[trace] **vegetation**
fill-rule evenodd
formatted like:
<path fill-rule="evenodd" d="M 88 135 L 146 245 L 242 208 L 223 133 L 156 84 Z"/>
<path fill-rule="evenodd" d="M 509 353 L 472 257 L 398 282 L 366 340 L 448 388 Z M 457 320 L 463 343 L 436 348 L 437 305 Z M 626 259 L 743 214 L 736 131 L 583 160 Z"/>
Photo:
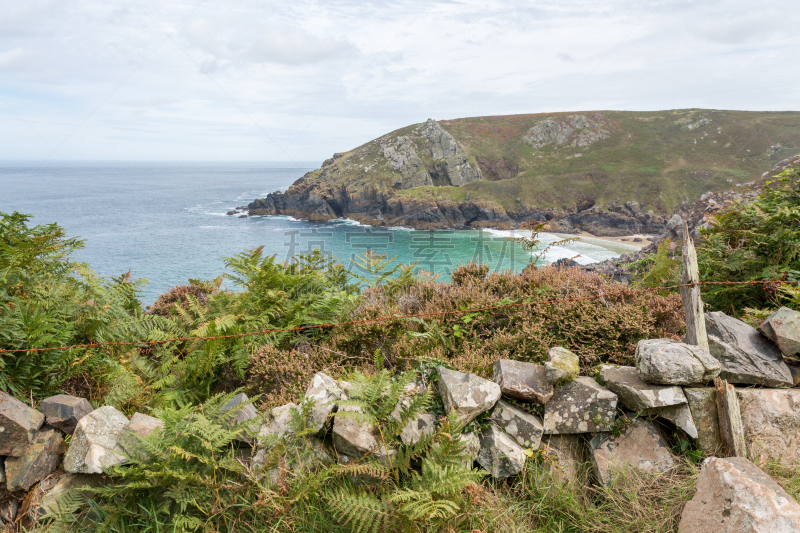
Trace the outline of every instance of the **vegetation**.
<path fill-rule="evenodd" d="M 444 411 L 436 393 L 435 368 L 440 365 L 488 376 L 497 358 L 543 361 L 550 346 L 564 346 L 579 354 L 584 375 L 603 363 L 631 364 L 636 341 L 651 337 L 681 338 L 684 326 L 679 296 L 673 292 L 635 291 L 578 268 L 534 267 L 522 273 L 489 273 L 485 265 L 459 265 L 448 284 L 373 254 L 359 258 L 364 277 L 354 279 L 341 265 L 315 254 L 282 265 L 256 248 L 226 259 L 230 277 L 241 290 L 221 290 L 222 280 L 192 280 L 165 293 L 145 311 L 137 297 L 144 280 L 100 278 L 69 255 L 83 244 L 54 225 L 32 226 L 24 214 L 0 214 L 0 349 L 0 375 L 0 388 L 32 403 L 59 391 L 88 396 L 94 405 L 114 405 L 129 415 L 136 411 L 153 413 L 165 426 L 142 440 L 142 450 L 128 465 L 110 470 L 107 486 L 85 493 L 71 492 L 45 527 L 50 531 L 204 531 L 346 532 L 350 531 L 579 532 L 676 531 L 682 505 L 691 497 L 700 455 L 677 437 L 674 449 L 685 458 L 680 467 L 661 477 L 621 471 L 611 488 L 594 485 L 586 463 L 569 477 L 552 467 L 548 449 L 533 451 L 522 474 L 503 482 L 490 481 L 464 461 L 465 433 L 483 422 L 465 428 Z M 732 254 L 748 249 L 746 278 L 766 271 L 789 277 L 796 269 L 796 247 L 775 248 L 796 239 L 797 181 L 787 176 L 770 188 L 738 224 L 717 224 L 710 230 L 737 236 L 737 242 L 709 235 L 715 251 L 724 243 L 732 256 L 707 256 L 709 244 L 699 244 L 702 259 L 733 263 Z M 371 425 L 380 448 L 348 464 L 337 464 L 314 444 L 308 422 L 314 402 L 302 396 L 311 376 L 319 370 L 349 382 L 348 398 L 335 415 Z M 279 437 L 258 435 L 255 427 L 231 427 L 231 413 L 221 407 L 242 389 L 262 409 L 295 401 L 289 432 Z M 642 287 L 663 287 L 676 272 L 666 246 L 642 265 Z M 437 429 L 413 444 L 400 442 L 399 434 L 409 420 L 425 410 L 437 416 Z M 795 471 L 772 464 L 769 471 L 794 495 L 799 490 Z M 752 238 L 745 224 L 766 224 L 779 239 Z M 791 302 L 795 295 L 775 292 L 765 305 Z M 253 449 L 240 442 L 244 430 L 257 442 Z M 535 248 L 535 231 L 527 243 Z"/>

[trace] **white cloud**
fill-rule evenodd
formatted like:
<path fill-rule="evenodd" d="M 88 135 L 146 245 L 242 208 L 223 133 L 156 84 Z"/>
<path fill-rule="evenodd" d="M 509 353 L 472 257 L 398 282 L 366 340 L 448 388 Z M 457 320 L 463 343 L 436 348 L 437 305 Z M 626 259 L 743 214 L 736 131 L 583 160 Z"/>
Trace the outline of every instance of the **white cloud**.
<path fill-rule="evenodd" d="M 358 145 L 385 132 L 430 117 L 439 118 L 588 109 L 656 109 L 705 106 L 746 109 L 784 109 L 800 107 L 793 91 L 800 83 L 800 73 L 788 66 L 800 62 L 799 13 L 788 0 L 758 6 L 741 0 L 614 2 L 576 1 L 420 0 L 262 2 L 254 0 L 140 0 L 111 4 L 94 0 L 0 2 L 0 93 L 24 119 L 54 146 L 75 130 L 58 152 L 66 158 L 101 159 L 318 159 Z M 0 158 L 39 157 L 49 150 L 0 101 Z"/>

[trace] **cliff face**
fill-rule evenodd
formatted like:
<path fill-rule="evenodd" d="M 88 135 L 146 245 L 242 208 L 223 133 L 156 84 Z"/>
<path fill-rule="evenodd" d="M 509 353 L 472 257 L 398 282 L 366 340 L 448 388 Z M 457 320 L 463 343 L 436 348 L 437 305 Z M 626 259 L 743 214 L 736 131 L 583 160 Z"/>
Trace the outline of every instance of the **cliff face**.
<path fill-rule="evenodd" d="M 250 215 L 285 215 L 317 221 L 343 217 L 374 225 L 403 226 L 419 229 L 482 227 L 510 229 L 532 220 L 549 222 L 553 231 L 568 233 L 588 231 L 597 235 L 622 235 L 634 233 L 663 233 L 672 211 L 697 200 L 704 193 L 730 188 L 732 184 L 756 178 L 781 158 L 784 147 L 800 144 L 800 114 L 681 110 L 649 113 L 616 112 L 488 117 L 437 122 L 432 119 L 391 133 L 348 152 L 335 154 L 319 168 L 298 180 L 285 192 L 275 192 L 248 205 Z"/>

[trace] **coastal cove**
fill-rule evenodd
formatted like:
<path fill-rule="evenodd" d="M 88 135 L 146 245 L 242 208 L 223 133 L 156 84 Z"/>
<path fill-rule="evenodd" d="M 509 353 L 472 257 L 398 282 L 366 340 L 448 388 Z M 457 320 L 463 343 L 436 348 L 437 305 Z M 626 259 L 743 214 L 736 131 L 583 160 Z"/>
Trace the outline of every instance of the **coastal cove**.
<path fill-rule="evenodd" d="M 4 163 L 0 168 L 0 211 L 9 213 L 15 211 L 32 215 L 34 224 L 58 222 L 69 235 L 85 239 L 85 248 L 75 253 L 76 258 L 89 264 L 100 276 L 118 276 L 130 270 L 133 276 L 150 280 L 141 298 L 147 305 L 168 288 L 192 278 L 213 279 L 226 269 L 222 257 L 235 255 L 249 248 L 264 246 L 265 253 L 284 260 L 317 248 L 348 264 L 351 257 L 369 248 L 405 263 L 420 261 L 420 267 L 442 274 L 442 280 L 448 279 L 447 272 L 460 262 L 481 261 L 495 269 L 519 271 L 530 263 L 527 254 L 504 239 L 512 232 L 495 230 L 437 230 L 434 234 L 401 228 L 374 228 L 346 220 L 307 222 L 284 216 L 255 216 L 240 218 L 225 213 L 271 191 L 284 189 L 319 163 L 302 161 L 299 166 L 283 165 L 267 168 L 255 163 L 163 163 L 77 162 L 68 164 Z M 637 249 L 630 244 L 590 240 L 551 250 L 546 261 L 577 257 L 576 261 L 582 264 L 608 259 Z M 545 235 L 544 242 L 554 241 L 558 237 Z"/>

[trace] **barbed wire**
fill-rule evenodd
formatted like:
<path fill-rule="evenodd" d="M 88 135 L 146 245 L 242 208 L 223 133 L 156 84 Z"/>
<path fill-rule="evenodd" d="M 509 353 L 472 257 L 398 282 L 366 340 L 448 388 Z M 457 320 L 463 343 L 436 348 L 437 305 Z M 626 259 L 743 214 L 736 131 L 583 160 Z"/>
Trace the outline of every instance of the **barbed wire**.
<path fill-rule="evenodd" d="M 349 321 L 330 323 L 313 324 L 288 328 L 273 328 L 252 332 L 225 335 L 176 337 L 166 339 L 147 341 L 113 342 L 102 342 L 43 348 L 0 349 L 0 354 L 26 352 L 64 351 L 77 348 L 89 348 L 107 346 L 136 346 L 141 347 L 185 341 L 239 338 L 277 333 L 290 332 L 369 323 L 374 323 L 413 318 L 425 318 L 450 315 L 467 314 L 491 310 L 509 308 L 516 308 L 525 306 L 546 305 L 567 302 L 589 301 L 610 297 L 616 297 L 641 293 L 710 285 L 732 286 L 737 285 L 749 285 L 800 284 L 800 281 L 780 280 L 772 281 L 716 281 L 698 282 L 666 286 L 634 289 L 625 287 L 621 292 L 611 293 L 604 293 L 588 296 L 546 300 L 518 302 L 473 308 L 402 315 L 392 315 Z"/>

